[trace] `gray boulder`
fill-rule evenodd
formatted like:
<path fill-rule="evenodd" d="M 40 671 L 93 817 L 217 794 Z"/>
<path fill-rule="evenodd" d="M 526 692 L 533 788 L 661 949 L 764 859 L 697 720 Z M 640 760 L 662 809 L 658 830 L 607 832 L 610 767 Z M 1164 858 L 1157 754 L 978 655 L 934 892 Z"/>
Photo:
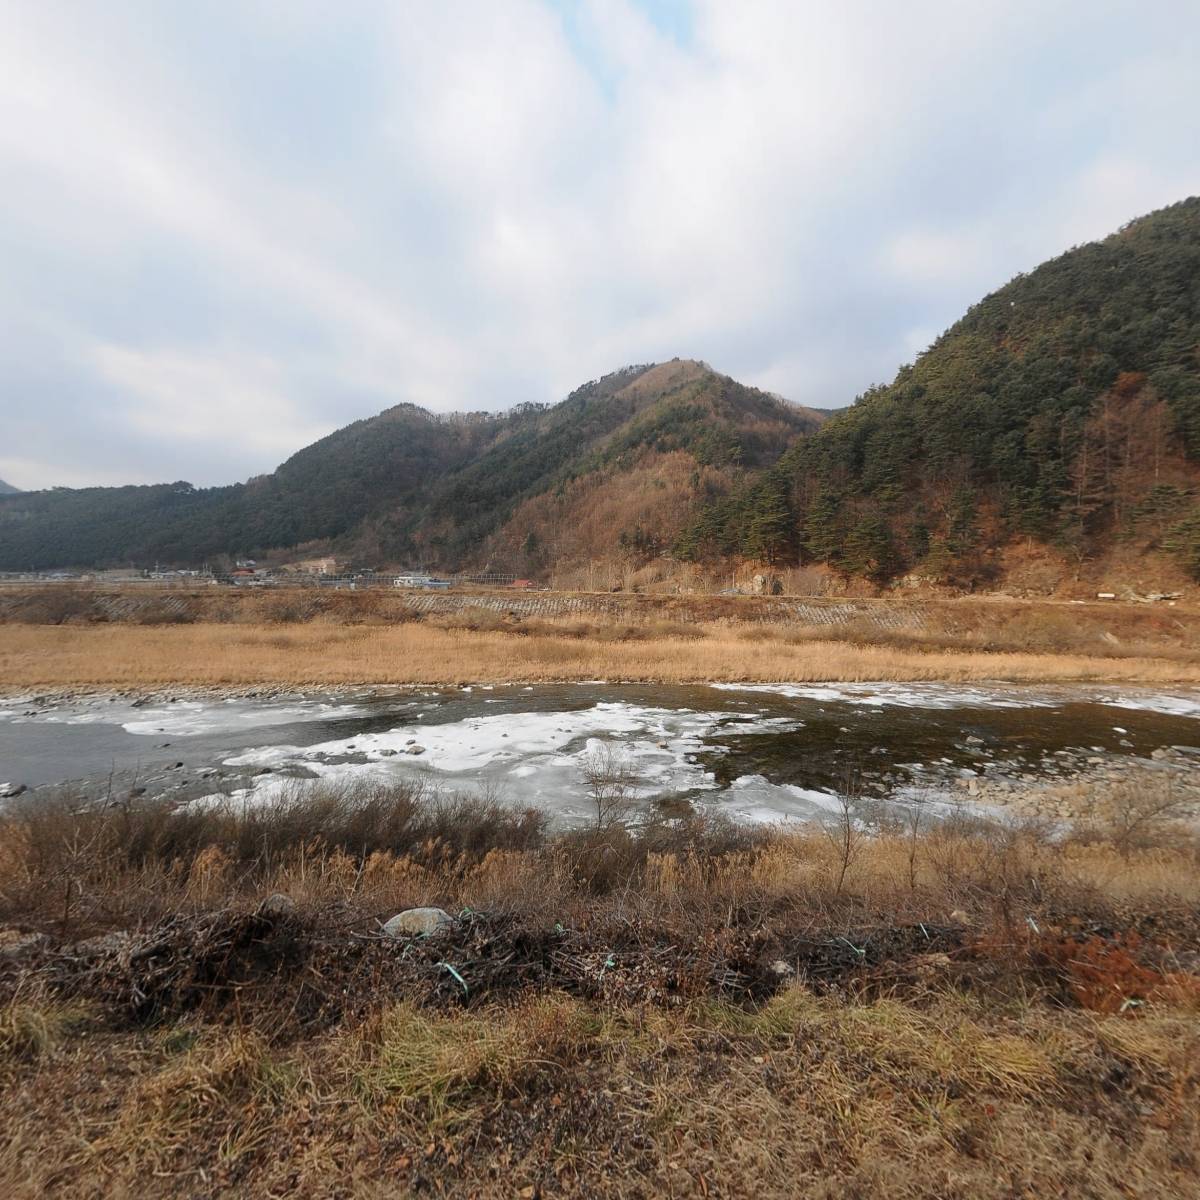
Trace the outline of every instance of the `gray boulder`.
<path fill-rule="evenodd" d="M 420 935 L 431 936 L 453 925 L 455 919 L 439 907 L 419 907 L 406 910 L 395 915 L 384 924 L 383 931 L 386 936 L 395 938 Z"/>
<path fill-rule="evenodd" d="M 285 918 L 294 915 L 297 909 L 296 902 L 289 896 L 283 893 L 278 892 L 270 895 L 263 900 L 258 907 L 259 915 L 277 919 Z"/>

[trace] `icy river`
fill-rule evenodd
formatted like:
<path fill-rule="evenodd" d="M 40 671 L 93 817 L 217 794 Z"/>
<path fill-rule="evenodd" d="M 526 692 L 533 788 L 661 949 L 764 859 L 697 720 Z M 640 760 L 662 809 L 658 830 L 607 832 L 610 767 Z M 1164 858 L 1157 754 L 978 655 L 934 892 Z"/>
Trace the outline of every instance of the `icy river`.
<path fill-rule="evenodd" d="M 1176 761 L 1200 763 L 1200 690 L 955 684 L 867 684 L 660 686 L 589 684 L 223 695 L 166 693 L 138 699 L 122 696 L 10 696 L 0 699 L 0 785 L 33 791 L 70 784 L 92 794 L 141 788 L 198 801 L 231 794 L 237 801 L 262 802 L 303 780 L 337 781 L 419 779 L 444 792 L 486 791 L 511 804 L 543 807 L 565 823 L 587 819 L 584 764 L 606 746 L 636 775 L 641 803 L 711 807 L 745 822 L 808 820 L 834 808 L 848 778 L 858 778 L 865 793 L 892 799 L 961 797 L 972 779 L 1024 781 L 1067 777 L 1091 764 L 1135 758 L 1152 765 L 1167 747 Z"/>

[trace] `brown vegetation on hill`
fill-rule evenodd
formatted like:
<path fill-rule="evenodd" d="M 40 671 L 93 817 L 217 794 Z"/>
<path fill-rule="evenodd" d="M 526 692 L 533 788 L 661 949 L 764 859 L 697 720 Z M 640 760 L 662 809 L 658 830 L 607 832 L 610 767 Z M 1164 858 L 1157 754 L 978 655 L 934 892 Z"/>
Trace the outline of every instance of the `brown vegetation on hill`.
<path fill-rule="evenodd" d="M 709 466 L 698 466 L 694 458 L 680 450 L 664 454 L 647 452 L 618 474 L 597 472 L 580 477 L 551 492 L 543 493 L 523 503 L 481 552 L 480 561 L 514 563 L 539 578 L 551 574 L 558 577 L 572 571 L 584 578 L 625 580 L 638 566 L 666 552 L 696 503 L 729 490 L 731 473 Z"/>

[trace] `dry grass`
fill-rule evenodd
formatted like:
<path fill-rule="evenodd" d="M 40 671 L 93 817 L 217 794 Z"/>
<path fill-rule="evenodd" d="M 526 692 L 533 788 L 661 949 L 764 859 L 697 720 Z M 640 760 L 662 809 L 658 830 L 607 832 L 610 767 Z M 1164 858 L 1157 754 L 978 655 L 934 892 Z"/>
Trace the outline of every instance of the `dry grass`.
<path fill-rule="evenodd" d="M 844 875 L 836 843 L 821 832 L 751 836 L 697 820 L 555 837 L 485 803 L 450 808 L 413 790 L 341 792 L 317 785 L 266 809 L 195 812 L 146 801 L 98 809 L 75 797 L 53 809 L 16 809 L 0 825 L 0 917 L 45 935 L 30 956 L 0 955 L 0 1195 L 19 1197 L 180 1196 L 688 1196 L 1107 1197 L 1196 1195 L 1200 1158 L 1200 875 L 1196 845 L 1051 844 L 1036 828 L 1002 829 L 963 819 L 910 835 L 899 829 L 867 838 Z M 431 901 L 463 914 L 450 934 L 392 944 L 371 935 L 377 916 Z M 108 929 L 127 931 L 107 950 L 76 939 Z M 261 910 L 261 899 L 282 890 L 295 911 Z"/>
<path fill-rule="evenodd" d="M 690 628 L 685 638 L 673 630 L 649 640 L 610 640 L 568 629 L 523 634 L 412 624 L 397 626 L 349 626 L 308 625 L 54 626 L 0 625 L 0 677 L 7 687 L 289 684 L 438 684 L 615 680 L 668 682 L 946 680 L 1200 682 L 1200 664 L 1150 657 L 1106 658 L 1067 654 L 921 650 L 826 641 L 747 640 L 722 624 Z"/>
<path fill-rule="evenodd" d="M 721 1003 L 665 1012 L 598 1008 L 555 994 L 453 1015 L 427 1013 L 401 1002 L 361 1025 L 280 1049 L 241 1031 L 180 1025 L 149 1039 L 118 1033 L 101 1042 L 81 1038 L 9 1078 L 0 1178 L 6 1196 L 265 1196 L 285 1194 L 376 1197 L 428 1193 L 453 1197 L 616 1196 L 995 1198 L 1018 1196 L 1106 1197 L 1195 1196 L 1200 1033 L 1194 1021 L 1166 1011 L 1132 1025 L 1121 1017 L 1091 1018 L 1026 1005 L 998 1011 L 946 990 L 909 1000 L 848 1001 L 792 987 L 754 1015 Z"/>

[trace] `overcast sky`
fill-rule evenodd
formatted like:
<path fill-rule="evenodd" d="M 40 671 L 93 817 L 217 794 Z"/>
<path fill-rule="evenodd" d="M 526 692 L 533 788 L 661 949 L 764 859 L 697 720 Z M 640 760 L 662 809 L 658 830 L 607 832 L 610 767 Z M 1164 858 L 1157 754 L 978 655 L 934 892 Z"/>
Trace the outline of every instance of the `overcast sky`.
<path fill-rule="evenodd" d="M 0 0 L 0 477 L 22 488 L 188 479 L 200 485 L 248 478 L 329 430 L 403 400 L 443 411 L 558 400 L 578 384 L 627 363 L 686 356 L 805 404 L 839 407 L 919 352 L 973 300 L 1041 260 L 1200 189 L 1200 4 L 1195 0 L 858 0 L 580 0 L 424 0 Z"/>

